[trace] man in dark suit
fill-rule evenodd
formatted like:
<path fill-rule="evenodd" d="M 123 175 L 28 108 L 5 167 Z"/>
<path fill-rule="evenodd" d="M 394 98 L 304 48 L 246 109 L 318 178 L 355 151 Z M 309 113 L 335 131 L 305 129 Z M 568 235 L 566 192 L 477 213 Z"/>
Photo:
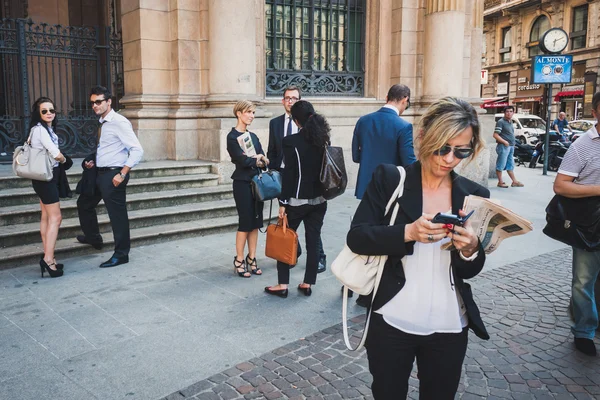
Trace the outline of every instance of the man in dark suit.
<path fill-rule="evenodd" d="M 270 120 L 269 127 L 269 140 L 267 156 L 270 162 L 269 167 L 279 171 L 283 174 L 285 173 L 285 161 L 283 158 L 283 152 L 282 141 L 285 136 L 296 134 L 298 132 L 298 128 L 291 118 L 291 108 L 297 101 L 301 99 L 301 92 L 299 87 L 293 86 L 289 86 L 284 90 L 282 102 L 285 110 L 284 114 Z M 319 236 L 319 261 L 317 273 L 325 272 L 326 268 L 326 256 L 324 252 L 321 238 Z M 298 256 L 301 252 L 301 248 L 298 246 Z"/>
<path fill-rule="evenodd" d="M 399 117 L 410 105 L 410 90 L 406 85 L 396 84 L 389 89 L 386 99 L 386 105 L 377 111 L 366 115 L 360 118 L 355 127 L 352 143 L 352 157 L 354 162 L 360 164 L 355 192 L 356 198 L 361 199 L 376 167 L 384 163 L 405 166 L 409 165 L 416 161 L 413 145 L 413 129 L 411 124 Z"/>

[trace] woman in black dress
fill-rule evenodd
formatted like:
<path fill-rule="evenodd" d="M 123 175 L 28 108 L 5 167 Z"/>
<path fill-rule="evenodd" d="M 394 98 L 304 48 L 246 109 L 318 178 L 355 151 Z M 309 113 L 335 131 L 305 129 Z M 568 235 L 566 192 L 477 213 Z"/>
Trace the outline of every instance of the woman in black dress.
<path fill-rule="evenodd" d="M 329 143 L 330 137 L 330 128 L 325 118 L 316 113 L 311 103 L 304 101 L 298 101 L 291 107 L 291 114 L 294 121 L 301 130 L 295 135 L 286 136 L 282 141 L 283 153 L 286 167 L 283 176 L 279 213 L 280 218 L 287 214 L 289 227 L 295 230 L 304 221 L 307 255 L 306 268 L 303 282 L 298 286 L 298 290 L 306 296 L 310 296 L 312 292 L 311 286 L 316 283 L 316 279 L 319 256 L 319 242 L 320 234 L 328 204 L 323 197 L 323 191 L 319 177 L 325 145 Z M 278 261 L 278 285 L 264 288 L 267 293 L 284 298 L 288 296 L 289 273 L 290 265 Z"/>
<path fill-rule="evenodd" d="M 258 169 L 267 166 L 269 161 L 265 156 L 262 147 L 258 138 L 254 133 L 247 131 L 247 127 L 253 122 L 256 106 L 251 101 L 238 101 L 234 107 L 233 112 L 237 119 L 237 124 L 227 136 L 227 149 L 232 161 L 235 165 L 235 169 L 231 177 L 233 181 L 233 192 L 239 219 L 239 224 L 236 236 L 236 255 L 233 260 L 234 268 L 234 273 L 243 278 L 250 278 L 252 274 L 261 275 L 262 271 L 257 265 L 256 252 L 258 237 L 258 229 L 263 226 L 263 203 L 255 201 L 252 194 L 251 185 L 251 178 L 258 173 Z M 245 151 L 240 145 L 238 138 L 246 133 L 250 135 L 244 143 Z M 244 253 L 246 242 L 248 246 L 248 253 L 244 259 Z M 247 154 L 253 151 L 257 154 L 249 156 Z"/>
<path fill-rule="evenodd" d="M 67 160 L 58 147 L 58 137 L 55 132 L 57 123 L 55 107 L 52 100 L 42 96 L 36 100 L 32 107 L 32 114 L 30 133 L 29 137 L 32 149 L 46 149 L 55 160 L 53 167 L 53 179 L 48 182 L 44 181 L 32 180 L 32 187 L 40 199 L 41 214 L 40 231 L 44 250 L 44 254 L 39 263 L 42 276 L 46 271 L 52 278 L 63 276 L 62 264 L 57 264 L 54 255 L 58 232 L 62 219 L 60 207 L 58 181 L 59 183 L 59 162 L 63 163 Z"/>

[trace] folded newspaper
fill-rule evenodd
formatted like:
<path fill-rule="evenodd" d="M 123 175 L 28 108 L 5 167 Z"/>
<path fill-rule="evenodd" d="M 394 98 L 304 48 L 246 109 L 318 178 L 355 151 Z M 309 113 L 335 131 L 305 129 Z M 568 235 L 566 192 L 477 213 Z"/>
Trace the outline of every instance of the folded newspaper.
<path fill-rule="evenodd" d="M 463 210 L 467 213 L 475 209 L 474 213 L 469 220 L 471 226 L 481 242 L 486 254 L 489 254 L 496 250 L 502 240 L 509 237 L 521 235 L 530 232 L 533 228 L 532 223 L 516 214 L 510 210 L 496 203 L 489 199 L 473 195 L 469 195 L 464 199 Z M 445 250 L 454 250 L 453 242 L 449 242 L 441 247 Z"/>
<path fill-rule="evenodd" d="M 242 150 L 247 157 L 253 157 L 257 156 L 257 154 L 254 146 L 249 132 L 245 132 L 237 138 L 237 140 Z"/>

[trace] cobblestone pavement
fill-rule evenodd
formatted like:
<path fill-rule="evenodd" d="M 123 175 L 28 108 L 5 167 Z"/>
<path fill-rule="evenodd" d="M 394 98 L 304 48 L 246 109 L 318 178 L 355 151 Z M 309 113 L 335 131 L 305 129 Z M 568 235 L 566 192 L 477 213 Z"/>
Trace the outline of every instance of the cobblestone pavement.
<path fill-rule="evenodd" d="M 482 313 L 491 337 L 490 341 L 482 341 L 471 334 L 457 399 L 600 399 L 600 358 L 582 355 L 574 350 L 567 308 L 570 296 L 571 249 L 562 249 L 483 273 L 471 281 L 476 299 Z M 345 349 L 341 332 L 341 323 L 315 334 L 239 364 L 168 396 L 164 400 L 197 399 L 372 399 L 370 388 L 371 379 L 364 351 L 353 353 Z M 416 369 L 410 379 L 409 398 L 418 399 L 418 383 Z M 364 320 L 364 315 L 351 321 L 352 328 L 357 336 Z"/>

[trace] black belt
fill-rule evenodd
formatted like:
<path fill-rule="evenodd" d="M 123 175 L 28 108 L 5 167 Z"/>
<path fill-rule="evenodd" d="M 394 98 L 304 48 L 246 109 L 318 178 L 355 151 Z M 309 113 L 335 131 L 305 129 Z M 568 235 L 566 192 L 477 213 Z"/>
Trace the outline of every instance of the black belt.
<path fill-rule="evenodd" d="M 115 170 L 119 170 L 123 168 L 121 167 L 97 167 L 97 169 L 99 172 L 103 172 Z"/>

